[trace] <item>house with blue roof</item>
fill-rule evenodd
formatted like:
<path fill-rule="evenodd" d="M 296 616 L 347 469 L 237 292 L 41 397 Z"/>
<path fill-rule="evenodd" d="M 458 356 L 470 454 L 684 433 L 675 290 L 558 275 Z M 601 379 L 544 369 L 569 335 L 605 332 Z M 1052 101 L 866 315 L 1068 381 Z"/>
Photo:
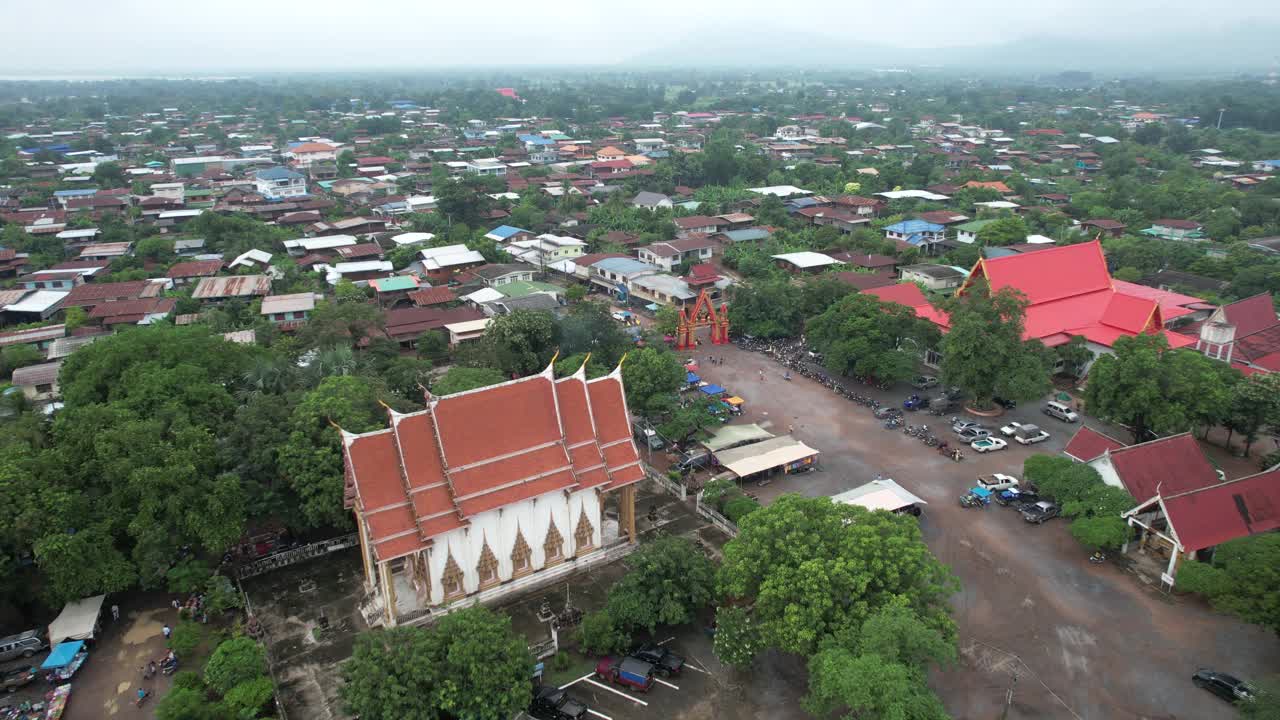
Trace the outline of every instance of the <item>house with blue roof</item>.
<path fill-rule="evenodd" d="M 257 193 L 263 196 L 266 200 L 274 202 L 308 195 L 306 178 L 303 174 L 282 166 L 276 166 L 258 170 L 255 175 L 255 185 Z"/>
<path fill-rule="evenodd" d="M 495 242 L 499 249 L 504 245 L 519 240 L 532 239 L 534 236 L 532 232 L 516 227 L 505 225 L 499 225 L 484 236 L 486 238 Z"/>
<path fill-rule="evenodd" d="M 902 242 L 928 251 L 934 244 L 941 242 L 945 239 L 945 226 L 918 219 L 912 219 L 903 221 L 884 227 L 886 239 L 897 242 Z"/>

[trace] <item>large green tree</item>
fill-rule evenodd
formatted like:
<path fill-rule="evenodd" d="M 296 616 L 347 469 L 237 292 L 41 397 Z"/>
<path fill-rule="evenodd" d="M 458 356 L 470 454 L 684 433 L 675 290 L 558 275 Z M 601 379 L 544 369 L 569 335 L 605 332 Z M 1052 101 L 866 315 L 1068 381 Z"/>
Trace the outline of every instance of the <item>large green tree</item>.
<path fill-rule="evenodd" d="M 1211 564 L 1184 560 L 1179 570 L 1177 579 L 1179 589 L 1202 594 L 1209 598 L 1216 609 L 1234 614 L 1249 622 L 1258 624 L 1280 634 L 1280 534 L 1268 533 L 1229 541 L 1217 548 Z"/>
<path fill-rule="evenodd" d="M 915 518 L 833 503 L 827 498 L 807 498 L 789 494 L 741 519 L 741 534 L 724 547 L 725 560 L 718 573 L 717 586 L 721 596 L 748 611 L 745 618 L 759 640 L 743 643 L 751 647 L 770 647 L 804 655 L 813 655 L 827 639 L 854 636 L 868 617 L 891 602 L 904 602 L 925 622 L 934 627 L 950 627 L 945 599 L 959 586 L 951 572 L 934 557 L 923 541 Z"/>
<path fill-rule="evenodd" d="M 658 625 L 679 625 L 693 621 L 696 613 L 712 600 L 715 584 L 715 568 L 705 554 L 686 538 L 666 536 L 644 545 L 625 560 L 629 571 L 609 591 L 606 610 L 625 628 L 645 628 L 652 634 Z"/>
<path fill-rule="evenodd" d="M 1227 401 L 1228 407 L 1225 412 L 1229 428 L 1245 436 L 1247 454 L 1261 432 L 1268 427 L 1280 428 L 1280 374 L 1268 373 L 1252 375 L 1230 388 L 1230 395 Z"/>
<path fill-rule="evenodd" d="M 826 367 L 834 373 L 896 381 L 910 378 L 915 371 L 921 348 L 932 347 L 939 335 L 933 324 L 915 315 L 914 311 L 901 305 L 880 302 L 873 296 L 856 294 L 846 296 L 833 304 L 824 312 L 811 319 L 806 326 L 806 339 L 823 353 Z"/>
<path fill-rule="evenodd" d="M 1114 353 L 1102 356 L 1090 370 L 1090 381 L 1086 390 L 1086 402 L 1091 413 L 1126 426 L 1137 440 L 1147 440 L 1151 434 L 1188 431 L 1198 424 L 1212 424 L 1226 418 L 1232 386 L 1238 378 L 1238 373 L 1191 350 L 1170 350 L 1164 336 L 1144 334 L 1116 339 Z"/>
<path fill-rule="evenodd" d="M 973 398 L 977 407 L 988 407 L 993 397 L 1015 400 L 1030 400 L 1045 394 L 1050 388 L 1047 352 L 1039 342 L 1023 340 L 1025 310 L 1028 304 L 1025 296 L 1008 287 L 991 294 L 986 283 L 979 282 L 948 303 L 949 329 L 942 339 L 942 373 L 947 383 L 962 388 Z"/>
<path fill-rule="evenodd" d="M 622 375 L 629 407 L 632 411 L 647 417 L 653 417 L 672 409 L 677 392 L 685 380 L 686 372 L 678 356 L 664 348 L 645 347 L 628 354 L 622 365 Z"/>
<path fill-rule="evenodd" d="M 553 316 L 547 312 L 527 310 L 517 310 L 512 313 L 494 318 L 485 331 L 484 340 L 491 352 L 493 365 L 509 375 L 524 376 L 543 370 L 556 352 L 559 339 L 559 328 Z"/>
<path fill-rule="evenodd" d="M 433 394 L 443 396 L 504 382 L 507 378 L 501 371 L 490 368 L 477 368 L 453 367 L 432 383 L 431 390 Z"/>
<path fill-rule="evenodd" d="M 455 718 L 473 718 L 477 720 L 504 720 L 527 708 L 531 694 L 530 678 L 534 666 L 525 639 L 512 631 L 510 619 L 482 607 L 471 607 L 445 616 L 431 628 L 403 627 L 366 633 L 358 638 L 352 657 L 343 667 L 344 684 L 340 691 L 348 711 L 366 720 L 441 720 Z"/>

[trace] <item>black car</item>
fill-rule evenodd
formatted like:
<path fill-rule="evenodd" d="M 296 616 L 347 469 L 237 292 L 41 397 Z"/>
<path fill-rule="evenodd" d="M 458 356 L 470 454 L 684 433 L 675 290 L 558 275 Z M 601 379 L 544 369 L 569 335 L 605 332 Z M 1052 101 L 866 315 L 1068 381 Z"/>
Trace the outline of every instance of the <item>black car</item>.
<path fill-rule="evenodd" d="M 1193 675 L 1192 680 L 1195 685 L 1212 693 L 1229 702 L 1235 702 L 1252 700 L 1254 696 L 1254 691 L 1247 683 L 1233 676 L 1201 668 Z"/>
<path fill-rule="evenodd" d="M 1024 520 L 1030 523 L 1041 524 L 1047 520 L 1058 516 L 1060 512 L 1060 507 L 1054 503 L 1046 501 L 1039 501 L 1034 503 L 1025 505 L 1020 509 Z"/>
<path fill-rule="evenodd" d="M 996 404 L 1007 410 L 1015 409 L 1017 405 L 1016 401 L 998 397 L 993 397 L 992 400 Z"/>
<path fill-rule="evenodd" d="M 535 689 L 529 711 L 531 715 L 546 720 L 579 720 L 587 715 L 588 706 L 570 695 L 565 691 L 552 686 L 540 686 Z"/>
<path fill-rule="evenodd" d="M 663 647 L 655 644 L 646 644 L 630 653 L 630 657 L 638 659 L 651 664 L 657 673 L 666 677 L 680 674 L 685 662 L 683 657 L 670 651 Z"/>

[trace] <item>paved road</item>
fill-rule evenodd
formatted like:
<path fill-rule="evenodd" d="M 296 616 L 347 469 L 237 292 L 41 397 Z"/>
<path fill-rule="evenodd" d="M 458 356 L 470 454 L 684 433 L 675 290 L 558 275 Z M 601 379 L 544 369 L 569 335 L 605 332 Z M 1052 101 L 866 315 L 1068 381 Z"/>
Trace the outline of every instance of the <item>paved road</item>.
<path fill-rule="evenodd" d="M 782 434 L 793 424 L 796 436 L 821 451 L 822 472 L 784 478 L 764 488 L 748 487 L 765 501 L 785 491 L 826 496 L 865 483 L 881 472 L 930 502 L 920 522 L 926 539 L 935 554 L 959 576 L 964 589 L 953 598 L 963 658 L 959 666 L 933 674 L 932 683 L 955 718 L 998 718 L 1014 673 L 1019 677 L 1009 718 L 1162 719 L 1211 720 L 1236 717 L 1231 707 L 1191 685 L 1189 678 L 1198 666 L 1209 666 L 1255 678 L 1280 667 L 1280 644 L 1272 633 L 1214 613 L 1192 598 L 1166 598 L 1114 564 L 1092 566 L 1061 520 L 1029 526 L 1011 509 L 994 506 L 986 510 L 960 508 L 957 499 L 978 474 L 1000 471 L 1019 474 L 1022 463 L 1034 450 L 1018 446 L 985 456 L 966 450 L 967 460 L 956 464 L 901 433 L 883 430 L 869 411 L 804 378 L 783 381 L 782 368 L 767 357 L 730 346 L 703 346 L 697 354 L 703 376 L 747 399 L 746 422 L 759 422 Z M 1054 437 L 1034 447 L 1035 452 L 1059 452 L 1076 427 L 1046 418 L 1034 407 L 1023 407 L 1000 420 L 1025 419 L 1048 429 Z M 920 414 L 916 418 L 946 436 L 945 419 Z M 706 364 L 707 354 L 725 357 L 723 366 Z M 784 706 L 766 702 L 777 716 L 788 714 Z M 761 676 L 757 682 L 763 689 L 780 684 Z M 901 400 L 907 389 L 879 395 Z M 756 673 L 772 673 L 767 662 Z"/>

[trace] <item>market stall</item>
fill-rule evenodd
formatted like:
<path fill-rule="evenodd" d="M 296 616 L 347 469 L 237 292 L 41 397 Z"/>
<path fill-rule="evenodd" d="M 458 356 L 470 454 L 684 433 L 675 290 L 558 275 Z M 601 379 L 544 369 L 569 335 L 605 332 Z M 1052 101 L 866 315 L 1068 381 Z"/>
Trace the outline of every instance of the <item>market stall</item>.
<path fill-rule="evenodd" d="M 98 621 L 106 595 L 99 595 L 68 603 L 59 615 L 49 626 L 49 641 L 51 646 L 67 640 L 83 640 L 92 641 L 99 629 Z"/>
<path fill-rule="evenodd" d="M 62 716 L 65 710 L 71 691 L 71 684 L 67 683 L 54 688 L 46 696 L 46 710 L 44 716 L 44 720 L 59 720 Z"/>
<path fill-rule="evenodd" d="M 54 647 L 40 669 L 46 674 L 46 678 L 53 684 L 59 684 L 66 683 L 84 663 L 89 655 L 84 641 L 80 640 L 59 643 Z"/>

